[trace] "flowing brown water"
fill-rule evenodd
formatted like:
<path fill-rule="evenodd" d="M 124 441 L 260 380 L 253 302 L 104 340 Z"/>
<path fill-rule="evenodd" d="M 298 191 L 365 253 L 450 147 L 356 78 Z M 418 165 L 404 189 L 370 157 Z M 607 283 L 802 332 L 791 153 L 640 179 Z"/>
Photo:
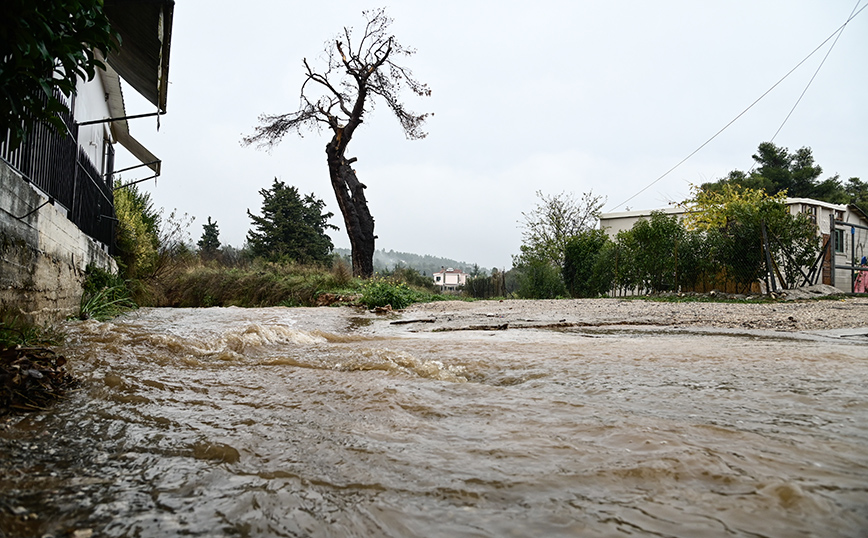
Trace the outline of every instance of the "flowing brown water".
<path fill-rule="evenodd" d="M 620 330 L 519 331 L 400 334 L 384 322 L 351 316 L 346 309 L 147 309 L 110 323 L 71 323 L 67 354 L 83 388 L 49 412 L 11 420 L 0 431 L 0 536 L 64 536 L 71 530 L 93 529 L 94 536 L 493 536 L 865 536 L 868 532 L 868 354 L 866 344 L 831 338 L 771 338 L 766 335 Z"/>

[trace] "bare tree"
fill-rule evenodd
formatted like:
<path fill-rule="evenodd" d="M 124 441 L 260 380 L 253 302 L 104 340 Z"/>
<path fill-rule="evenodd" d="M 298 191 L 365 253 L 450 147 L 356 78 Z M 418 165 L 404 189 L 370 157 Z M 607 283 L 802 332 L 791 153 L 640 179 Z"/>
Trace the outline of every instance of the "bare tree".
<path fill-rule="evenodd" d="M 404 86 L 419 96 L 430 96 L 431 92 L 427 85 L 414 79 L 411 71 L 395 62 L 400 58 L 411 56 L 416 51 L 401 46 L 388 31 L 392 19 L 386 16 L 384 9 L 362 12 L 367 21 L 360 40 L 354 41 L 351 28 L 345 27 L 342 33 L 326 45 L 326 66 L 317 70 L 304 58 L 305 81 L 302 85 L 299 110 L 288 114 L 259 116 L 260 124 L 253 135 L 243 138 L 242 144 L 270 148 L 279 143 L 288 131 L 294 130 L 300 135 L 307 130 L 320 131 L 324 125 L 333 133 L 326 147 L 327 161 L 331 181 L 351 244 L 354 276 L 368 277 L 373 274 L 374 234 L 374 220 L 369 211 L 364 191 L 366 186 L 359 181 L 351 165 L 358 159 L 346 157 L 347 147 L 366 113 L 372 109 L 375 95 L 384 100 L 399 121 L 408 139 L 421 139 L 425 137 L 422 127 L 429 114 L 416 114 L 406 109 L 399 98 Z"/>

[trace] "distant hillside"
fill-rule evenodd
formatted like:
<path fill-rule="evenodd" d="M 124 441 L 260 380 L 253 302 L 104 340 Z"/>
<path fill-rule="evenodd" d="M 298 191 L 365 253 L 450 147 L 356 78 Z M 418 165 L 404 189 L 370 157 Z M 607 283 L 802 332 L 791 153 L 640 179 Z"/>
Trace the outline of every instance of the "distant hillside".
<path fill-rule="evenodd" d="M 460 262 L 455 260 L 428 255 L 422 255 L 383 249 L 374 251 L 374 271 L 390 271 L 400 266 L 412 268 L 427 276 L 431 275 L 442 267 L 458 269 L 470 274 L 474 268 L 474 263 Z M 335 248 L 334 252 L 346 258 L 350 258 L 351 250 L 346 248 Z M 488 270 L 480 267 L 479 271 L 488 275 Z"/>

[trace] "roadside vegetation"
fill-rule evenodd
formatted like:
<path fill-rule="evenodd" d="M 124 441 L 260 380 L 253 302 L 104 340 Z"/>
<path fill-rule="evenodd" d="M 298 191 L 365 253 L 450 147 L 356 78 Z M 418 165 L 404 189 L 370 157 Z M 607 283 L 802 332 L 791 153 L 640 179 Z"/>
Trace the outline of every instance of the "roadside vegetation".
<path fill-rule="evenodd" d="M 539 192 L 540 203 L 531 211 L 523 214 L 523 244 L 509 271 L 499 286 L 482 281 L 469 282 L 467 288 L 476 298 L 503 291 L 522 298 L 594 297 L 615 295 L 625 297 L 683 294 L 717 301 L 734 296 L 758 296 L 771 288 L 771 278 L 781 288 L 796 288 L 816 279 L 822 245 L 815 223 L 807 215 L 789 213 L 786 196 L 811 198 L 868 209 L 868 185 L 855 177 L 842 182 L 838 175 L 821 180 L 822 168 L 815 164 L 810 148 L 804 147 L 795 152 L 763 142 L 753 156 L 756 166 L 748 173 L 736 170 L 718 181 L 694 187 L 691 198 L 680 204 L 685 210 L 683 219 L 659 211 L 612 238 L 596 226 L 603 200 L 589 192 L 578 199 L 568 192 L 550 197 Z"/>
<path fill-rule="evenodd" d="M 132 186 L 117 191 L 119 273 L 116 277 L 99 270 L 89 271 L 80 318 L 105 319 L 139 306 L 199 307 L 227 306 L 250 307 L 283 306 L 319 306 L 341 304 L 400 309 L 412 303 L 455 298 L 436 295 L 431 278 L 405 266 L 379 272 L 369 279 L 354 277 L 349 259 L 332 253 L 332 243 L 325 231 L 334 227 L 327 222 L 333 215 L 324 211 L 324 203 L 312 194 L 303 195 L 295 188 L 275 179 L 270 188 L 259 190 L 264 200 L 259 215 L 248 211 L 252 226 L 244 246 L 239 249 L 220 243 L 218 223 L 209 216 L 194 247 L 188 230 L 193 219 L 173 213 L 166 217 L 154 208 L 149 195 Z"/>
<path fill-rule="evenodd" d="M 117 234 L 119 276 L 90 273 L 80 318 L 104 319 L 140 306 L 209 307 L 317 306 L 339 304 L 401 309 L 412 303 L 444 299 L 544 299 L 619 296 L 653 296 L 670 301 L 716 301 L 763 296 L 758 283 L 769 274 L 767 248 L 777 281 L 793 288 L 804 280 L 803 268 L 815 265 L 820 246 L 813 223 L 803 216 L 790 214 L 784 200 L 788 191 L 853 203 L 864 203 L 862 183 L 854 177 L 844 186 L 836 177 L 819 182 L 820 168 L 814 164 L 808 147 L 792 155 L 784 149 L 763 143 L 755 157 L 759 166 L 752 174 L 734 173 L 719 181 L 694 188 L 691 199 L 684 202 L 685 218 L 658 213 L 611 238 L 596 226 L 605 199 L 590 192 L 577 197 L 568 192 L 550 196 L 538 191 L 539 204 L 523 216 L 521 249 L 509 270 L 473 270 L 460 295 L 437 295 L 430 275 L 402 266 L 364 278 L 354 277 L 351 257 L 336 254 L 326 231 L 335 228 L 322 200 L 275 179 L 269 188 L 261 189 L 262 206 L 258 212 L 247 211 L 252 226 L 241 249 L 221 244 L 218 224 L 209 215 L 197 242 L 190 237 L 190 217 L 155 210 L 148 194 L 133 186 L 116 190 Z M 764 227 L 769 239 L 762 241 Z"/>

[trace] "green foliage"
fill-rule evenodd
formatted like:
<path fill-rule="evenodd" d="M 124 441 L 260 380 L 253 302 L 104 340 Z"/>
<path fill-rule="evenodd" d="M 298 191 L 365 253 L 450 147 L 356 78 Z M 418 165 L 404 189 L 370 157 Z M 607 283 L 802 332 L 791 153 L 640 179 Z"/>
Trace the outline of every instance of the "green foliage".
<path fill-rule="evenodd" d="M 656 292 L 677 289 L 678 261 L 678 246 L 684 242 L 685 230 L 676 216 L 653 211 L 650 219 L 638 221 L 630 231 L 622 237 L 622 242 L 631 252 L 630 259 L 634 267 L 637 283 L 642 288 Z"/>
<path fill-rule="evenodd" d="M 326 221 L 334 215 L 330 212 L 322 213 L 325 203 L 311 194 L 301 198 L 296 187 L 288 186 L 275 178 L 271 189 L 262 189 L 258 192 L 263 196 L 262 215 L 257 216 L 247 211 L 255 229 L 248 232 L 247 238 L 252 255 L 272 261 L 285 260 L 301 263 L 326 263 L 330 261 L 333 245 L 325 230 L 337 228 Z"/>
<path fill-rule="evenodd" d="M 118 251 L 117 260 L 122 276 L 127 279 L 141 279 L 153 274 L 157 264 L 159 243 L 160 213 L 154 209 L 149 193 L 140 191 L 137 184 L 115 190 L 115 211 L 118 221 L 116 232 L 116 240 Z M 114 187 L 121 187 L 121 181 L 117 180 Z"/>
<path fill-rule="evenodd" d="M 48 346 L 61 345 L 66 335 L 51 325 L 39 326 L 22 319 L 17 315 L 3 310 L 0 314 L 0 350 L 9 349 L 19 346 L 23 347 L 34 346 Z"/>
<path fill-rule="evenodd" d="M 95 319 L 99 321 L 105 321 L 139 307 L 132 298 L 132 294 L 126 281 L 119 276 L 94 266 L 88 266 L 80 306 L 79 319 Z"/>
<path fill-rule="evenodd" d="M 423 275 L 416 270 L 408 267 L 398 267 L 391 271 L 382 271 L 378 275 L 393 281 L 403 282 L 411 286 L 433 292 L 435 288 L 432 277 Z"/>
<path fill-rule="evenodd" d="M 868 214 L 868 183 L 862 181 L 858 178 L 852 176 L 843 187 L 849 199 L 849 203 L 858 206 L 864 213 Z"/>
<path fill-rule="evenodd" d="M 530 299 L 552 299 L 567 296 L 567 291 L 563 281 L 560 269 L 550 262 L 541 260 L 533 260 L 516 268 L 518 272 L 518 289 L 516 293 L 519 298 Z"/>
<path fill-rule="evenodd" d="M 396 283 L 378 278 L 374 278 L 362 284 L 360 302 L 369 308 L 382 307 L 389 305 L 393 309 L 398 310 L 403 309 L 415 302 L 419 302 L 422 297 L 419 292 L 410 288 L 407 284 L 402 282 Z"/>
<path fill-rule="evenodd" d="M 753 170 L 748 173 L 737 170 L 730 172 L 726 177 L 715 182 L 701 185 L 702 191 L 715 192 L 727 186 L 742 189 L 761 190 L 771 194 L 786 193 L 787 196 L 798 198 L 810 198 L 840 204 L 856 204 L 865 209 L 868 205 L 868 184 L 853 176 L 843 185 L 838 175 L 832 176 L 824 180 L 819 180 L 824 170 L 816 164 L 810 147 L 803 147 L 794 152 L 769 142 L 763 142 L 759 146 L 756 154 L 752 156 L 756 164 Z"/>
<path fill-rule="evenodd" d="M 212 223 L 210 215 L 206 224 L 203 224 L 203 233 L 197 244 L 200 250 L 200 255 L 207 257 L 213 257 L 217 252 L 220 247 L 219 234 L 218 226 L 216 221 Z"/>
<path fill-rule="evenodd" d="M 191 262 L 193 255 L 187 245 L 190 241 L 188 229 L 193 219 L 185 215 L 179 215 L 174 210 L 166 217 L 154 208 L 149 194 L 138 189 L 136 184 L 115 190 L 115 212 L 117 216 L 116 241 L 118 253 L 115 257 L 120 275 L 127 283 L 127 287 L 132 291 L 135 302 L 142 305 L 161 302 L 154 295 L 160 292 L 160 277 L 172 272 Z M 121 186 L 119 180 L 115 186 Z"/>
<path fill-rule="evenodd" d="M 528 213 L 523 213 L 521 253 L 515 257 L 514 265 L 518 266 L 542 262 L 553 264 L 559 268 L 563 266 L 566 246 L 571 238 L 586 230 L 593 229 L 605 200 L 600 196 L 594 196 L 592 192 L 584 193 L 580 201 L 571 193 L 561 193 L 550 197 L 537 190 L 540 203 Z"/>
<path fill-rule="evenodd" d="M 604 230 L 594 229 L 584 231 L 571 238 L 566 244 L 564 264 L 562 274 L 566 287 L 572 297 L 596 297 L 609 291 L 615 279 L 614 267 L 611 263 L 610 256 L 613 246 Z"/>
<path fill-rule="evenodd" d="M 106 321 L 137 308 L 137 304 L 131 298 L 129 289 L 125 286 L 114 286 L 116 287 L 104 288 L 90 295 L 83 295 L 81 301 L 79 318 L 83 320 L 90 319 L 94 319 L 100 321 Z"/>
<path fill-rule="evenodd" d="M 104 12 L 102 0 L 75 0 L 65 1 L 3 0 L 3 15 L 0 19 L 0 96 L 4 106 L 0 108 L 0 142 L 9 141 L 12 147 L 17 147 L 36 122 L 46 122 L 65 136 L 66 128 L 58 113 L 68 111 L 66 104 L 54 94 L 59 92 L 68 98 L 75 93 L 77 79 L 92 80 L 97 70 L 106 68 L 93 51 L 101 51 L 104 56 L 117 48 L 118 33 L 114 32 Z"/>
<path fill-rule="evenodd" d="M 745 287 L 763 277 L 768 272 L 762 241 L 762 227 L 764 222 L 769 236 L 770 254 L 789 286 L 797 285 L 802 268 L 811 265 L 819 252 L 820 247 L 815 225 L 804 215 L 791 215 L 785 201 L 785 192 L 770 196 L 759 190 L 723 185 L 719 191 L 711 192 L 694 188 L 694 197 L 684 203 L 689 205 L 688 224 L 705 233 L 708 253 L 719 263 L 730 279 Z"/>

